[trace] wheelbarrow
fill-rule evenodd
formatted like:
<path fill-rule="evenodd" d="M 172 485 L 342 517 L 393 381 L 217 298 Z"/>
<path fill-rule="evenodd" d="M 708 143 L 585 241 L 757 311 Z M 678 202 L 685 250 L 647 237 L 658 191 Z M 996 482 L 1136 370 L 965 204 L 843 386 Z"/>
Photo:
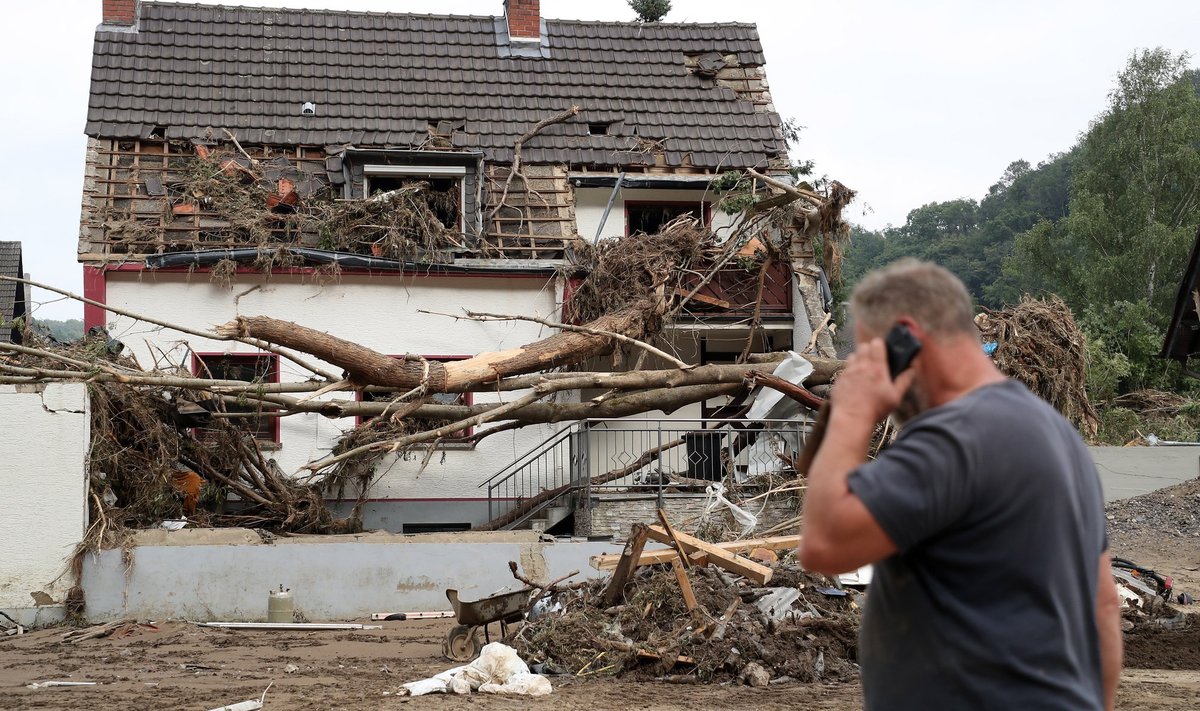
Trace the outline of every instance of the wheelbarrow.
<path fill-rule="evenodd" d="M 443 654 L 452 661 L 469 662 L 480 653 L 482 646 L 477 633 L 482 627 L 486 641 L 490 642 L 488 624 L 500 622 L 502 636 L 507 635 L 507 625 L 523 620 L 530 595 L 535 589 L 527 587 L 520 590 L 495 595 L 472 602 L 460 601 L 458 590 L 447 588 L 446 593 L 458 623 L 448 633 L 443 643 Z"/>

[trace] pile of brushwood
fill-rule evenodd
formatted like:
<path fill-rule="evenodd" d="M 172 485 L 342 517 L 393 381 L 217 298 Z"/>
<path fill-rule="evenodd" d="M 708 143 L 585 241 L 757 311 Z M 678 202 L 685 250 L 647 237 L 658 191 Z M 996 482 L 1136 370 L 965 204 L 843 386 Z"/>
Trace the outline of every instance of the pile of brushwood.
<path fill-rule="evenodd" d="M 91 445 L 88 455 L 90 527 L 85 543 L 91 547 L 111 544 L 128 529 L 156 527 L 164 520 L 186 518 L 198 525 L 245 526 L 292 532 L 325 532 L 333 524 L 317 488 L 298 484 L 266 456 L 251 433 L 236 423 L 237 418 L 221 417 L 233 409 L 207 391 L 206 381 L 182 370 L 143 372 L 132 359 L 121 354 L 123 346 L 104 335 L 92 335 L 72 344 L 54 344 L 37 340 L 36 332 L 26 331 L 26 353 L 0 353 L 1 371 L 31 376 L 73 373 L 101 373 L 115 377 L 111 382 L 89 382 Z M 143 374 L 172 385 L 139 385 L 123 381 Z M 241 498 L 236 511 L 224 512 L 225 499 L 231 492 Z"/>
<path fill-rule="evenodd" d="M 1068 306 L 1055 295 L 1040 300 L 1026 296 L 1017 305 L 1001 310 L 986 310 L 975 319 L 984 343 L 993 342 L 997 344 L 993 356 L 996 366 L 1007 375 L 1025 383 L 1030 390 L 1047 401 L 1076 426 L 1085 438 L 1094 439 L 1097 434 L 1099 419 L 1086 391 L 1087 360 L 1085 335 L 1076 323 Z"/>
<path fill-rule="evenodd" d="M 790 553 L 772 565 L 775 573 L 767 585 L 757 585 L 745 578 L 711 567 L 692 566 L 687 573 L 698 606 L 689 613 L 676 575 L 668 564 L 642 566 L 633 574 L 621 603 L 608 607 L 603 600 L 607 579 L 557 593 L 534 608 L 546 610 L 509 636 L 523 658 L 531 663 L 548 663 L 579 676 L 608 675 L 683 683 L 737 681 L 756 686 L 779 682 L 857 681 L 857 637 L 860 620 L 858 592 L 842 589 L 825 577 L 802 570 Z"/>
<path fill-rule="evenodd" d="M 155 251 L 212 248 L 213 244 L 259 247 L 261 255 L 254 261 L 259 268 L 285 267 L 301 260 L 280 248 L 295 245 L 404 260 L 420 257 L 425 260 L 467 247 L 462 234 L 445 226 L 459 224 L 459 190 L 435 188 L 429 181 L 415 179 L 401 183 L 396 189 L 361 200 L 345 201 L 327 182 L 323 173 L 300 169 L 285 155 L 250 155 L 235 144 L 223 143 L 208 147 L 197 147 L 195 155 L 176 157 L 162 177 L 165 211 L 181 224 L 190 224 L 193 214 L 203 214 L 205 228 L 188 241 L 174 238 L 169 226 L 167 240 L 157 239 L 161 216 L 111 209 L 104 217 L 108 237 L 129 243 L 132 252 L 157 243 Z M 229 260 L 211 269 L 212 280 L 226 283 L 234 279 L 233 262 Z"/>
<path fill-rule="evenodd" d="M 786 561 L 780 564 L 770 587 L 756 587 L 743 580 L 731 580 L 711 568 L 698 569 L 691 577 L 698 603 L 718 616 L 736 604 L 728 620 L 714 620 L 708 612 L 698 620 L 687 612 L 676 580 L 668 565 L 643 568 L 631 584 L 633 590 L 622 605 L 605 609 L 599 602 L 601 582 L 581 590 L 560 593 L 554 602 L 562 608 L 531 621 L 515 636 L 514 644 L 528 662 L 549 662 L 582 677 L 590 674 L 705 681 L 740 679 L 752 684 L 753 664 L 765 671 L 769 680 L 820 681 L 852 681 L 857 679 L 857 637 L 860 615 L 853 591 L 834 598 L 819 590 L 832 590 L 830 581 Z M 800 595 L 782 614 L 765 612 L 758 604 L 780 589 L 796 589 Z"/>

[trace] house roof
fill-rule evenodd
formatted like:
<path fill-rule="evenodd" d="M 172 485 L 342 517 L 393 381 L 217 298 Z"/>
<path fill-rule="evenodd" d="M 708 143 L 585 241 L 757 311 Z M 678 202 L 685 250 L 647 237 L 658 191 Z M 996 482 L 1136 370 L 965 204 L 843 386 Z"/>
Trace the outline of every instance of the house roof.
<path fill-rule="evenodd" d="M 724 55 L 735 54 L 738 68 L 760 68 L 765 62 L 756 27 L 750 24 L 642 24 L 545 20 L 541 47 L 509 46 L 503 18 L 250 8 L 143 2 L 137 32 L 101 24 L 96 33 L 86 134 L 99 138 L 147 138 L 161 130 L 171 139 L 223 138 L 227 128 L 245 142 L 292 145 L 383 147 L 415 147 L 427 140 L 430 122 L 466 121 L 454 138 L 455 147 L 483 152 L 488 161 L 511 162 L 514 142 L 539 121 L 579 105 L 580 116 L 547 128 L 524 144 L 521 158 L 529 163 L 624 166 L 654 162 L 637 148 L 661 140 L 668 165 L 680 165 L 687 153 L 693 166 L 711 168 L 756 166 L 785 153 L 778 116 L 722 85 L 731 82 L 701 77 L 685 68 L 684 55 Z M 613 123 L 606 135 L 589 135 L 589 123 Z M 316 104 L 315 116 L 300 115 L 305 101 Z"/>
<path fill-rule="evenodd" d="M 1188 358 L 1200 352 L 1200 304 L 1194 293 L 1200 286 L 1200 229 L 1198 231 L 1178 293 L 1160 357 L 1174 359 L 1186 362 Z"/>
<path fill-rule="evenodd" d="M 24 286 L 20 283 L 0 281 L 0 325 L 0 342 L 12 342 L 13 329 L 7 325 L 14 319 L 14 310 L 18 302 L 24 304 Z M 16 241 L 0 241 L 0 276 L 22 278 L 23 274 L 21 243 Z"/>

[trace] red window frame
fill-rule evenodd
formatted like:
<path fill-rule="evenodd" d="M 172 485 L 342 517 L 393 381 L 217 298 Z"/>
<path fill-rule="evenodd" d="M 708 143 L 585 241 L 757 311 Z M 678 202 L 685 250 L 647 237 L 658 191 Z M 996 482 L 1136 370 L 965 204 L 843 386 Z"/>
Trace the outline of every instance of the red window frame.
<path fill-rule="evenodd" d="M 474 434 L 474 427 L 466 427 L 461 437 L 443 438 L 442 445 L 474 445 L 466 440 Z M 445 362 L 465 360 L 474 356 L 468 355 L 422 355 L 427 360 L 432 361 Z M 467 392 L 465 393 L 450 393 L 460 399 L 460 404 L 471 406 L 473 402 L 473 393 Z M 360 415 L 356 417 L 356 424 L 361 425 L 373 418 Z M 364 391 L 358 391 L 355 398 L 360 402 L 366 401 Z M 393 358 L 404 358 L 406 355 L 389 355 Z"/>
<path fill-rule="evenodd" d="M 703 224 L 707 228 L 711 223 L 711 212 L 712 202 L 707 200 L 624 200 L 625 236 L 628 237 L 632 234 L 630 229 L 629 208 L 641 206 L 682 206 L 693 208 L 698 205 L 702 208 Z"/>
<path fill-rule="evenodd" d="M 279 355 L 268 353 L 236 353 L 214 352 L 193 352 L 191 367 L 193 375 L 200 377 L 211 377 L 208 366 L 204 364 L 204 359 L 209 358 L 252 359 L 267 359 L 270 363 L 270 367 L 267 373 L 268 379 L 263 382 L 278 383 L 280 374 L 279 361 Z M 268 442 L 280 445 L 280 417 L 269 417 L 265 418 L 269 424 L 271 439 L 255 438 L 260 442 Z"/>

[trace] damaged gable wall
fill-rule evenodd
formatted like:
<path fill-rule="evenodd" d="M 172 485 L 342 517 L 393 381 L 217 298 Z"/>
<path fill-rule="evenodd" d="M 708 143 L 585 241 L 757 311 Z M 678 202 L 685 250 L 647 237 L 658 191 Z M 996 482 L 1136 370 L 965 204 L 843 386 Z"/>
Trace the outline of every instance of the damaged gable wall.
<path fill-rule="evenodd" d="M 0 462 L 0 608 L 25 625 L 62 620 L 65 595 L 74 582 L 66 567 L 87 527 L 87 482 L 86 465 L 90 431 L 85 384 L 75 383 L 38 386 L 0 385 L 0 411 L 3 415 L 4 454 Z"/>

